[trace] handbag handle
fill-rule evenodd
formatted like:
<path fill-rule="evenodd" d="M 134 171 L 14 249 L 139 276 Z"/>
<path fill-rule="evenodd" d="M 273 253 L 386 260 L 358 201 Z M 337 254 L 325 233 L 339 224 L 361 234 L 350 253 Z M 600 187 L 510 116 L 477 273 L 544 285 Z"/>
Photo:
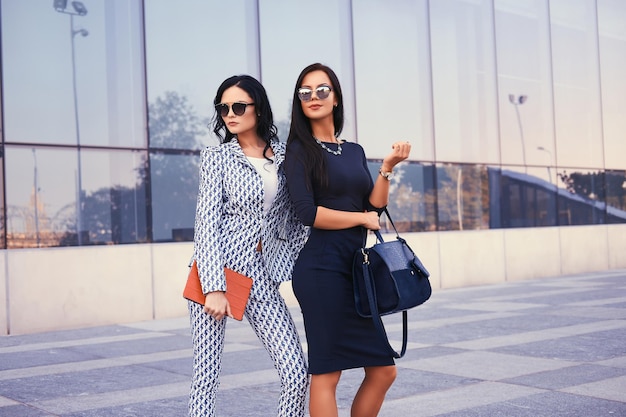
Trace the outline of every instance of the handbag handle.
<path fill-rule="evenodd" d="M 396 235 L 396 237 L 399 237 L 399 234 L 393 221 L 387 208 L 388 207 L 385 207 L 383 213 L 385 213 L 391 224 Z"/>
<path fill-rule="evenodd" d="M 375 327 L 382 339 L 386 341 L 388 351 L 395 358 L 401 358 L 406 353 L 408 333 L 408 314 L 406 310 L 402 311 L 403 333 L 402 347 L 399 354 L 390 344 L 384 326 L 383 322 L 378 309 L 375 293 L 373 289 L 373 285 L 369 270 L 369 262 L 366 256 L 362 266 L 366 290 L 372 318 Z"/>
<path fill-rule="evenodd" d="M 392 219 L 388 210 L 386 206 L 381 212 L 386 214 L 389 221 L 392 226 L 397 238 L 400 239 L 399 234 Z M 384 242 L 382 235 L 379 230 L 372 230 L 376 237 L 377 241 L 382 242 L 380 243 Z M 367 235 L 367 231 L 368 229 L 363 228 L 363 245 L 361 246 L 365 247 L 366 245 Z"/>

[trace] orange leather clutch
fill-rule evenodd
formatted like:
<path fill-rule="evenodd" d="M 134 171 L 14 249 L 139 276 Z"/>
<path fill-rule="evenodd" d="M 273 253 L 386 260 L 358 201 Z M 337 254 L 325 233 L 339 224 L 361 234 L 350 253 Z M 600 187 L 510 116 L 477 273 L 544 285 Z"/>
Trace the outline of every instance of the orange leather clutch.
<path fill-rule="evenodd" d="M 250 293 L 253 281 L 252 279 L 228 268 L 224 268 L 226 279 L 226 283 L 227 287 L 225 295 L 228 300 L 234 318 L 240 321 L 243 319 L 244 312 Z M 199 278 L 196 261 L 194 260 L 189 272 L 187 281 L 183 293 L 183 297 L 199 304 L 204 305 L 206 297 L 203 292 Z"/>

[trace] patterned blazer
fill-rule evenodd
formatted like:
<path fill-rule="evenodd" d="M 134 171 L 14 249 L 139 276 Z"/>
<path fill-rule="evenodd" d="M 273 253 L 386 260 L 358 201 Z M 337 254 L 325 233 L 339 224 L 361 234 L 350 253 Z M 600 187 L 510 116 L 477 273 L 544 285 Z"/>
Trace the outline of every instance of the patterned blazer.
<path fill-rule="evenodd" d="M 275 155 L 274 162 L 277 166 L 278 175 L 277 194 L 267 214 L 263 212 L 264 200 L 263 180 L 235 140 L 220 145 L 206 148 L 201 152 L 200 184 L 197 202 L 194 233 L 194 253 L 204 294 L 214 291 L 224 291 L 226 287 L 223 267 L 227 267 L 254 279 L 252 294 L 258 297 L 268 290 L 277 288 L 280 283 L 290 279 L 295 261 L 308 236 L 308 229 L 298 220 L 289 198 L 284 171 L 285 144 L 272 140 L 271 147 Z M 260 261 L 256 246 L 262 241 L 262 255 L 265 265 L 265 269 Z"/>

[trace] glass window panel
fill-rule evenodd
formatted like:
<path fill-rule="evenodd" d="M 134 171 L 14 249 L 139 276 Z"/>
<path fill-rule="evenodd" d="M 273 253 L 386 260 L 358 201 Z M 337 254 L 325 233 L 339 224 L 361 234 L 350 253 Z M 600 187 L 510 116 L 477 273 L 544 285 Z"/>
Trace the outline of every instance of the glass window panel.
<path fill-rule="evenodd" d="M 154 241 L 193 241 L 193 230 L 195 218 L 196 199 L 198 194 L 200 157 L 196 155 L 173 155 L 154 152 L 151 156 L 152 206 L 153 237 Z"/>
<path fill-rule="evenodd" d="M 430 2 L 430 12 L 434 116 L 436 157 L 437 161 L 454 161 L 488 163 L 500 163 L 499 143 L 497 127 L 497 118 L 495 58 L 493 11 L 491 1 L 485 0 L 440 0 Z"/>
<path fill-rule="evenodd" d="M 147 241 L 146 192 L 146 152 L 130 151 L 83 151 L 81 155 L 82 179 L 82 202 L 82 225 L 89 235 L 89 241 L 82 244 L 125 243 L 143 242 Z"/>
<path fill-rule="evenodd" d="M 411 159 L 434 161 L 432 121 L 430 63 L 427 0 L 395 2 L 392 8 L 386 3 L 375 0 L 361 0 L 352 3 L 354 23 L 355 79 L 356 86 L 357 122 L 360 142 L 365 148 L 369 158 L 384 158 L 389 152 L 391 143 L 398 140 L 410 140 L 412 145 Z M 402 35 L 398 36 L 398 28 L 402 28 Z"/>
<path fill-rule="evenodd" d="M 577 168 L 560 167 L 558 175 L 558 225 L 581 225 L 602 224 L 606 223 L 606 196 L 605 175 L 602 170 L 588 170 Z"/>
<path fill-rule="evenodd" d="M 145 141 L 145 123 L 141 26 L 141 0 L 112 0 L 104 2 L 67 2 L 67 10 L 59 12 L 53 8 L 53 2 L 27 2 L 16 0 L 6 0 L 1 3 L 2 50 L 5 123 L 5 141 L 10 142 L 109 146 L 124 147 L 141 147 Z M 84 5 L 87 14 L 76 15 L 74 4 Z"/>
<path fill-rule="evenodd" d="M 6 249 L 6 225 L 5 218 L 6 208 L 4 200 L 5 193 L 4 190 L 4 186 L 5 182 L 4 177 L 4 162 L 5 160 L 3 151 L 0 151 L 0 215 L 0 249 Z M 1 115 L 0 117 L 0 123 L 1 121 Z"/>
<path fill-rule="evenodd" d="M 56 148 L 7 147 L 7 228 L 9 248 L 55 246 L 67 246 L 108 243 L 128 243 L 146 240 L 146 205 L 142 158 L 137 152 L 119 151 L 115 152 L 85 151 L 81 154 L 82 174 L 78 168 L 79 164 L 76 151 Z"/>
<path fill-rule="evenodd" d="M 522 165 L 532 164 L 545 165 L 554 165 L 554 133 L 549 21 L 548 3 L 542 0 L 495 0 L 499 104 L 502 163 Z"/>
<path fill-rule="evenodd" d="M 626 78 L 625 74 L 626 64 L 626 2 L 619 0 L 602 0 L 597 2 L 598 10 L 598 21 L 601 77 L 602 97 L 603 129 L 605 152 L 605 168 L 622 169 L 626 168 L 625 158 L 626 152 L 626 141 L 624 133 L 626 129 L 626 117 L 624 117 L 624 109 L 626 109 Z"/>
<path fill-rule="evenodd" d="M 526 227 L 556 226 L 556 199 L 557 191 L 556 187 L 552 182 L 547 180 L 552 174 L 549 167 L 506 167 L 501 170 L 500 181 L 500 205 L 501 227 L 507 228 Z"/>
<path fill-rule="evenodd" d="M 607 219 L 607 223 L 626 223 L 626 171 L 608 170 L 605 177 L 606 187 Z"/>
<path fill-rule="evenodd" d="M 556 159 L 559 166 L 591 167 L 603 167 L 603 146 L 600 107 L 600 89 L 597 34 L 595 1 L 585 0 L 551 0 L 550 8 L 555 111 L 556 145 Z"/>
<path fill-rule="evenodd" d="M 6 249 L 6 218 L 5 214 L 6 212 L 6 208 L 4 200 L 5 195 L 4 188 L 5 180 L 4 175 L 5 171 L 4 166 L 4 136 L 2 128 L 2 117 L 3 113 L 2 108 L 2 100 L 0 96 L 0 249 Z M 2 92 L 2 80 L 0 76 L 0 92 Z"/>
<path fill-rule="evenodd" d="M 172 95 L 184 100 L 189 111 L 197 114 L 200 120 L 192 129 L 194 141 L 163 141 L 155 140 L 152 129 L 150 146 L 183 149 L 200 149 L 205 146 L 218 144 L 217 139 L 205 128 L 214 112 L 213 105 L 214 94 L 223 80 L 233 75 L 245 73 L 258 77 L 259 73 L 257 12 L 255 2 L 233 1 L 178 0 L 174 3 L 169 1 L 145 1 L 145 22 L 148 99 L 150 104 L 150 123 L 153 124 L 153 109 L 162 101 L 171 102 Z"/>
<path fill-rule="evenodd" d="M 413 162 L 404 162 L 394 168 L 394 176 L 391 182 L 390 187 L 388 208 L 398 232 L 436 231 L 436 196 L 435 181 L 435 167 L 431 164 L 424 164 Z M 369 160 L 368 165 L 373 179 L 377 178 L 382 160 Z M 385 215 L 381 219 L 381 224 L 385 232 L 393 231 L 393 227 L 388 223 Z"/>
<path fill-rule="evenodd" d="M 318 0 L 314 2 L 307 2 L 287 0 L 259 0 L 260 30 L 260 48 L 263 54 L 262 67 L 262 81 L 269 95 L 280 138 L 286 141 L 291 115 L 291 106 L 296 79 L 303 68 L 315 62 L 320 62 L 329 66 L 334 70 L 340 81 L 344 98 L 345 120 L 342 138 L 349 141 L 357 141 L 355 117 L 356 107 L 354 100 L 353 56 L 352 45 L 350 1 Z"/>
<path fill-rule="evenodd" d="M 488 167 L 481 165 L 442 164 L 437 166 L 437 194 L 438 226 L 439 230 L 469 230 L 488 229 L 490 225 L 490 189 Z"/>

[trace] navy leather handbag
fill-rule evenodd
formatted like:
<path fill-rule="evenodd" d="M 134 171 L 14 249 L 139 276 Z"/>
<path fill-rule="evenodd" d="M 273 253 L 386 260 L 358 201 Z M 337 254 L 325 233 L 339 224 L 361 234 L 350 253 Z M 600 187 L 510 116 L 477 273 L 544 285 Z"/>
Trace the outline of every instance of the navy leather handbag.
<path fill-rule="evenodd" d="M 422 304 L 430 298 L 432 291 L 429 279 L 430 274 L 403 238 L 400 237 L 387 210 L 384 210 L 396 234 L 395 240 L 385 242 L 379 231 L 374 231 L 377 241 L 372 247 L 366 248 L 365 245 L 355 253 L 353 265 L 353 281 L 356 311 L 359 315 L 366 318 L 372 318 L 379 334 L 386 341 L 390 354 L 396 358 L 402 357 L 406 351 L 408 327 L 408 319 L 407 310 Z M 403 316 L 403 339 L 401 353 L 396 352 L 389 343 L 381 316 L 401 312 Z"/>

